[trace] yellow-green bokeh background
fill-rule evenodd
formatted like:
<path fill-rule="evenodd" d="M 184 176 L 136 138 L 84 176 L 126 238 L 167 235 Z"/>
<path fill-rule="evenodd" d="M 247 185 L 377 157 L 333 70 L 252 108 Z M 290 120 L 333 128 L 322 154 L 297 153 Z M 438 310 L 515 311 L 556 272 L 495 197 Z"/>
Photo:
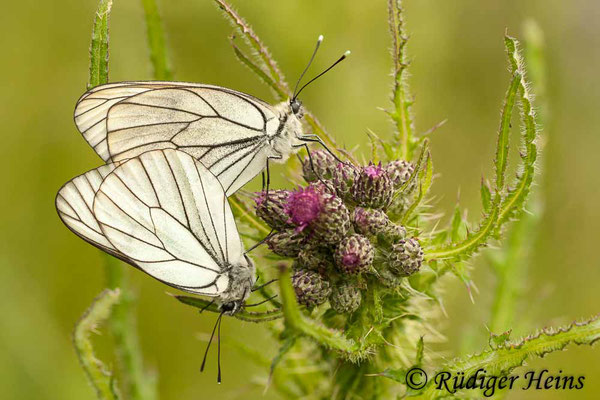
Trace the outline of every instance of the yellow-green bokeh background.
<path fill-rule="evenodd" d="M 433 187 L 441 211 L 450 211 L 458 192 L 472 219 L 479 217 L 478 186 L 482 174 L 490 175 L 500 106 L 508 80 L 502 39 L 505 29 L 520 37 L 524 20 L 533 16 L 545 31 L 547 42 L 549 116 L 545 125 L 549 137 L 544 158 L 545 178 L 539 189 L 546 195 L 547 204 L 524 298 L 518 310 L 518 322 L 513 335 L 518 336 L 539 327 L 564 323 L 600 312 L 598 233 L 600 222 L 600 134 L 600 80 L 600 3 L 593 0 L 406 0 L 410 45 L 417 130 L 424 131 L 446 117 L 449 122 L 432 137 L 434 169 L 440 174 Z M 54 210 L 54 194 L 65 181 L 101 163 L 77 132 L 72 120 L 73 105 L 86 86 L 88 64 L 87 53 L 95 2 L 91 0 L 38 1 L 22 0 L 3 3 L 0 19 L 0 101 L 2 182 L 0 198 L 0 392 L 5 399 L 93 399 L 70 343 L 71 330 L 77 319 L 103 287 L 103 260 L 98 251 L 74 236 L 60 222 Z M 315 38 L 322 33 L 327 37 L 317 63 L 321 67 L 350 47 L 353 56 L 329 76 L 305 92 L 304 103 L 317 114 L 342 145 L 350 147 L 366 141 L 366 128 L 387 136 L 390 126 L 378 107 L 387 107 L 390 88 L 386 1 L 239 0 L 234 3 L 268 44 L 288 77 L 296 77 L 306 61 Z M 209 330 L 215 317 L 201 316 L 165 295 L 165 287 L 134 270 L 130 275 L 139 296 L 139 324 L 146 361 L 159 372 L 161 399 L 259 398 L 261 390 L 245 392 L 254 375 L 264 373 L 226 344 L 229 337 L 237 336 L 268 355 L 277 347 L 263 328 L 226 320 L 224 343 L 225 384 L 217 386 L 212 362 L 208 373 L 198 374 L 204 343 L 196 336 Z M 175 0 L 160 2 L 177 79 L 217 84 L 240 90 L 271 100 L 269 92 L 243 67 L 236 63 L 226 37 L 232 30 L 209 0 Z M 111 80 L 151 79 L 140 1 L 115 0 L 111 24 Z M 476 348 L 483 348 L 494 280 L 487 266 L 479 259 L 475 275 L 480 291 L 472 305 L 462 284 L 456 281 L 449 285 L 447 296 L 449 348 L 461 349 L 465 337 L 475 336 Z M 510 398 L 596 398 L 600 387 L 600 349 L 574 348 L 531 363 L 532 368 L 587 375 L 585 389 L 578 392 L 513 392 Z"/>

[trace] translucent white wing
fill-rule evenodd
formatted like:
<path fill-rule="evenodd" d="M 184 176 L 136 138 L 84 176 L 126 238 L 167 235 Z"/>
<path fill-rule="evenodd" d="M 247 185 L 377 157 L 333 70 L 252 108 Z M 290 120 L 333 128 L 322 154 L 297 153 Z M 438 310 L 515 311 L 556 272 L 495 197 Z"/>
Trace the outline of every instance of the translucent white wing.
<path fill-rule="evenodd" d="M 93 210 L 102 232 L 116 251 L 134 262 L 136 266 L 156 278 L 172 286 L 198 294 L 218 295 L 228 288 L 229 280 L 226 269 L 231 264 L 245 264 L 242 244 L 224 191 L 216 176 L 185 152 L 168 149 L 151 151 L 124 162 L 105 178 L 96 195 Z"/>
<path fill-rule="evenodd" d="M 219 178 L 229 196 L 264 169 L 269 151 L 268 137 L 277 133 L 280 124 L 279 117 L 270 105 L 247 94 L 216 86 L 177 82 L 123 82 L 96 87 L 82 96 L 75 109 L 75 122 L 85 139 L 106 162 L 119 161 L 134 157 L 149 150 L 170 148 L 185 151 L 201 162 Z"/>
<path fill-rule="evenodd" d="M 93 213 L 93 204 L 94 198 L 102 182 L 107 175 L 114 170 L 115 166 L 113 164 L 109 164 L 90 171 L 75 178 L 65 184 L 58 192 L 55 203 L 58 214 L 65 225 L 73 232 L 86 241 L 116 257 L 124 259 L 124 256 L 117 251 L 110 243 L 103 234 Z"/>

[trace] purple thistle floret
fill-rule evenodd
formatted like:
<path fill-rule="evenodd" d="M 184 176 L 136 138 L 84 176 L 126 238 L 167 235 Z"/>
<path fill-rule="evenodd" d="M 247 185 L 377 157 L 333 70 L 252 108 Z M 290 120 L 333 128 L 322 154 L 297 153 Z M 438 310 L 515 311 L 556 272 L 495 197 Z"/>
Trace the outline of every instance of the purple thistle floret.
<path fill-rule="evenodd" d="M 321 193 L 314 188 L 310 186 L 306 188 L 301 188 L 297 191 L 293 192 L 289 195 L 288 202 L 285 209 L 286 212 L 289 217 L 289 222 L 297 226 L 298 231 L 301 231 L 313 221 L 317 219 L 323 208 L 322 203 Z"/>
<path fill-rule="evenodd" d="M 381 162 L 377 165 L 371 164 L 365 167 L 364 168 L 364 173 L 371 178 L 378 178 L 382 176 L 385 172 L 385 171 L 382 167 Z"/>

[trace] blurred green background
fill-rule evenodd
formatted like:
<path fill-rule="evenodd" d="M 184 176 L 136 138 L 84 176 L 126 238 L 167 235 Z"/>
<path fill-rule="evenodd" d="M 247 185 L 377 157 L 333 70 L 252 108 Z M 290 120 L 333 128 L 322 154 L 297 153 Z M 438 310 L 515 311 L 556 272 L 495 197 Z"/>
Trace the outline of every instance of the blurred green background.
<path fill-rule="evenodd" d="M 406 0 L 413 92 L 416 97 L 416 127 L 421 133 L 447 117 L 448 123 L 434 134 L 432 142 L 434 166 L 439 176 L 433 187 L 440 211 L 450 212 L 460 189 L 461 204 L 469 208 L 472 221 L 480 215 L 478 193 L 481 174 L 490 176 L 499 112 L 508 80 L 502 37 L 506 29 L 520 37 L 524 20 L 535 17 L 546 34 L 549 114 L 545 127 L 548 138 L 544 158 L 545 177 L 538 189 L 546 198 L 547 211 L 541 222 L 542 235 L 534 243 L 535 251 L 513 338 L 537 328 L 564 323 L 600 312 L 600 265 L 597 242 L 600 223 L 600 134 L 600 79 L 600 2 L 592 0 L 454 0 Z M 103 260 L 99 252 L 76 237 L 61 224 L 54 210 L 54 196 L 59 187 L 72 177 L 99 165 L 101 161 L 78 134 L 72 120 L 73 105 L 85 89 L 88 69 L 88 50 L 95 0 L 36 1 L 22 0 L 4 3 L 0 19 L 2 59 L 0 66 L 1 173 L 2 177 L 0 259 L 0 392 L 3 399 L 94 399 L 71 347 L 70 336 L 75 322 L 104 285 Z M 367 127 L 387 138 L 391 125 L 378 107 L 387 107 L 390 87 L 386 1 L 240 0 L 233 2 L 269 46 L 288 78 L 298 77 L 319 34 L 326 38 L 316 65 L 323 66 L 349 48 L 353 55 L 342 66 L 305 92 L 303 101 L 347 148 L 365 142 Z M 233 335 L 248 341 L 262 353 L 273 354 L 276 347 L 263 327 L 227 320 L 224 324 L 224 385 L 216 386 L 213 353 L 208 373 L 198 373 L 205 342 L 198 338 L 211 329 L 215 316 L 198 314 L 165 295 L 167 288 L 135 270 L 129 274 L 139 296 L 138 317 L 146 361 L 159 373 L 161 399 L 256 398 L 263 392 L 250 386 L 254 375 L 265 374 L 226 343 Z M 270 94 L 249 71 L 237 63 L 226 39 L 232 29 L 209 0 L 174 0 L 160 4 L 177 79 L 223 85 L 271 100 Z M 465 338 L 472 339 L 470 350 L 484 348 L 494 278 L 483 258 L 477 259 L 475 276 L 479 291 L 472 304 L 463 285 L 455 279 L 447 288 L 448 317 L 444 320 L 451 350 L 465 348 Z M 151 79 L 141 2 L 115 0 L 111 23 L 111 81 Z M 529 364 L 531 368 L 586 375 L 585 388 L 577 392 L 512 392 L 509 398 L 596 398 L 600 387 L 600 350 L 573 346 L 567 352 L 557 353 Z M 285 183 L 280 177 L 273 186 Z"/>

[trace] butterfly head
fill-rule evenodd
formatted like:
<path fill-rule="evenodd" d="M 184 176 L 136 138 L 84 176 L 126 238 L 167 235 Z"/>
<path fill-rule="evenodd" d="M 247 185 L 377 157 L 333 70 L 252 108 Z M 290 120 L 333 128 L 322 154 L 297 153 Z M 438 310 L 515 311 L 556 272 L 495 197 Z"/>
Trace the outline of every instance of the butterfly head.
<path fill-rule="evenodd" d="M 245 254 L 244 258 L 237 263 L 233 264 L 228 267 L 226 272 L 229 278 L 229 285 L 227 289 L 221 296 L 221 303 L 219 307 L 220 311 L 227 315 L 232 315 L 239 311 L 245 301 L 249 296 L 256 280 L 255 271 L 255 267 L 251 259 Z"/>
<path fill-rule="evenodd" d="M 302 104 L 302 103 L 299 99 L 295 98 L 294 98 L 290 100 L 289 105 L 292 113 L 299 119 L 303 118 L 304 112 Z"/>

